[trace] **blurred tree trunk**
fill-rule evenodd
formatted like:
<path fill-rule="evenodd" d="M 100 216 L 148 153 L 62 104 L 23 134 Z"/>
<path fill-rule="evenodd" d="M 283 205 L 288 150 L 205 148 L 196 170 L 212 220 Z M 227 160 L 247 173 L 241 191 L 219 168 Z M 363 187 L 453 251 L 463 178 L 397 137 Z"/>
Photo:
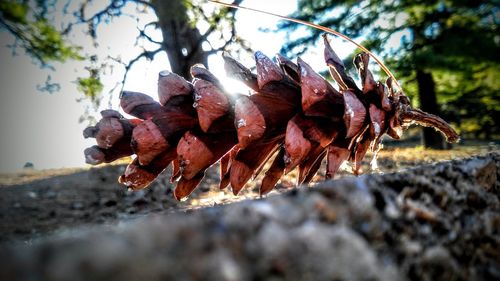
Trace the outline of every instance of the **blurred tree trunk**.
<path fill-rule="evenodd" d="M 162 45 L 167 54 L 172 71 L 191 81 L 191 76 L 189 71 L 191 66 L 197 63 L 207 66 L 208 53 L 204 52 L 201 45 L 204 40 L 195 25 L 190 22 L 187 13 L 187 8 L 184 1 L 174 0 L 164 0 L 160 1 L 156 0 L 151 2 L 155 7 L 155 11 L 158 18 L 158 23 L 163 35 L 163 40 Z"/>
<path fill-rule="evenodd" d="M 418 69 L 416 73 L 417 82 L 418 86 L 418 93 L 420 105 L 420 109 L 429 113 L 431 113 L 439 116 L 439 107 L 437 101 L 435 87 L 435 83 L 432 74 L 423 70 Z M 435 129 L 431 128 L 424 127 L 422 130 L 422 141 L 423 145 L 427 148 L 440 149 L 446 149 L 444 138 Z"/>

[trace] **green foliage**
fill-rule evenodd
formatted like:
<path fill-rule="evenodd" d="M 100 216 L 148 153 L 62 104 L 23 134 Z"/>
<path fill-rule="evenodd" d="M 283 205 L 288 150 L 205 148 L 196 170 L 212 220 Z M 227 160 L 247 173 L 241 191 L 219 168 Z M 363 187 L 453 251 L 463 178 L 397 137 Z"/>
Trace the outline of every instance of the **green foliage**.
<path fill-rule="evenodd" d="M 87 97 L 94 103 L 97 103 L 99 99 L 98 98 L 102 91 L 104 86 L 103 85 L 99 79 L 98 76 L 92 75 L 88 76 L 90 77 L 82 78 L 78 78 L 76 82 L 77 84 L 77 89 Z"/>
<path fill-rule="evenodd" d="M 28 28 L 28 32 L 27 40 L 28 40 L 33 52 L 36 52 L 36 55 L 41 58 L 43 62 L 56 61 L 63 62 L 69 59 L 75 59 L 80 60 L 84 58 L 79 53 L 81 48 L 76 46 L 69 45 L 62 36 L 61 32 L 56 30 L 52 25 L 45 20 L 41 20 L 36 22 L 31 23 Z"/>
<path fill-rule="evenodd" d="M 27 24 L 27 16 L 29 8 L 27 4 L 28 3 L 21 3 L 13 1 L 3 1 L 1 2 L 0 3 L 0 11 L 3 18 L 7 21 L 20 24 Z"/>
<path fill-rule="evenodd" d="M 36 60 L 44 66 L 48 65 L 51 62 L 63 62 L 69 59 L 74 59 L 79 60 L 83 59 L 80 54 L 81 48 L 72 44 L 67 42 L 62 30 L 57 30 L 54 24 L 47 17 L 47 9 L 50 4 L 45 1 L 12 1 L 4 1 L 0 2 L 0 28 L 5 29 L 14 35 L 16 39 L 15 47 L 21 47 Z"/>
<path fill-rule="evenodd" d="M 394 70 L 398 79 L 402 81 L 406 92 L 411 98 L 417 96 L 416 69 L 432 73 L 436 83 L 438 100 L 445 118 L 454 121 L 463 133 L 472 133 L 485 132 L 483 136 L 487 137 L 491 132 L 500 131 L 500 81 L 500 64 L 498 28 L 498 13 L 500 8 L 495 1 L 467 1 L 463 0 L 427 1 L 399 0 L 401 1 L 298 0 L 298 11 L 290 16 L 309 21 L 332 28 L 360 41 L 367 47 L 382 56 L 387 66 Z M 308 35 L 287 43 L 281 51 L 299 55 L 320 39 L 320 32 L 312 29 Z M 285 22 L 278 26 L 291 32 L 302 27 L 292 23 Z"/>
<path fill-rule="evenodd" d="M 77 78 L 76 83 L 77 89 L 90 99 L 94 109 L 97 109 L 102 98 L 103 85 L 100 81 L 104 72 L 95 69 L 103 69 L 98 65 L 121 65 L 125 70 L 122 80 L 111 89 L 109 94 L 120 89 L 119 85 L 123 86 L 128 72 L 134 64 L 144 58 L 152 60 L 156 54 L 166 50 L 173 71 L 190 78 L 189 67 L 195 63 L 206 63 L 206 57 L 222 50 L 234 42 L 241 46 L 246 42 L 236 37 L 234 10 L 226 8 L 217 8 L 203 0 L 151 0 L 147 1 L 131 0 L 84 1 L 56 0 L 0 0 L 0 32 L 5 31 L 13 35 L 15 44 L 9 45 L 14 51 L 23 50 L 32 57 L 34 62 L 53 69 L 52 63 L 84 59 L 90 76 Z M 87 27 L 86 34 L 93 43 L 95 48 L 99 47 L 98 27 L 106 24 L 119 17 L 131 17 L 137 20 L 137 29 L 130 32 L 138 32 L 135 44 L 143 50 L 128 61 L 123 61 L 121 56 L 99 59 L 93 50 L 85 50 L 71 43 L 70 39 L 77 29 L 81 33 L 81 27 Z M 146 10 L 156 14 L 157 19 L 143 25 L 140 18 Z M 148 32 L 150 27 L 161 29 L 164 37 L 163 41 L 157 41 Z M 58 90 L 57 85 L 48 79 L 44 86 L 39 86 L 38 90 L 51 92 Z M 210 46 L 210 50 L 202 45 L 211 37 L 215 38 Z M 130 13 L 128 9 L 135 6 L 137 13 Z M 151 50 L 150 45 L 154 45 L 157 49 Z M 234 0 L 235 5 L 243 0 Z"/>

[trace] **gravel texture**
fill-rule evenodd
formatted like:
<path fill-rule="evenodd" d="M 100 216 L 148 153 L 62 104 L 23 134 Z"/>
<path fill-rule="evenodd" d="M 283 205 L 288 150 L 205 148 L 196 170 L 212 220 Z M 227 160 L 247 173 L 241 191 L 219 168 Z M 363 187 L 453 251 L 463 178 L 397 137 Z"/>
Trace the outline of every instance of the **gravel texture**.
<path fill-rule="evenodd" d="M 257 199 L 194 210 L 156 213 L 125 220 L 119 223 L 93 226 L 81 225 L 70 230 L 45 235 L 33 240 L 6 239 L 0 246 L 0 280 L 500 280 L 500 152 L 494 152 L 489 155 L 416 167 L 401 172 L 382 175 L 375 174 L 324 182 L 311 187 L 307 186 L 263 199 Z M 85 209 L 87 202 L 75 207 Z"/>

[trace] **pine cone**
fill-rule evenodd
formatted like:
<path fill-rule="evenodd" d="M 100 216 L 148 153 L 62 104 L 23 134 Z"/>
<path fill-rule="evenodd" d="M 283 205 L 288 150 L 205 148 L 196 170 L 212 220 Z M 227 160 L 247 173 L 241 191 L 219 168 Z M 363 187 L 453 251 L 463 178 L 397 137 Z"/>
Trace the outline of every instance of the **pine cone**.
<path fill-rule="evenodd" d="M 283 175 L 298 167 L 299 171 L 298 184 L 309 182 L 317 172 L 323 159 L 327 159 L 326 178 L 333 178 L 343 161 L 353 161 L 354 174 L 361 173 L 361 161 L 368 150 L 378 151 L 382 135 L 386 134 L 395 139 L 400 139 L 403 130 L 413 123 L 433 127 L 443 133 L 450 142 L 458 142 L 458 135 L 448 124 L 439 117 L 411 108 L 408 98 L 394 86 L 390 78 L 384 83 L 375 81 L 368 67 L 369 55 L 362 53 L 356 56 L 354 62 L 361 79 L 361 90 L 345 70 L 345 66 L 334 52 L 325 36 L 325 59 L 332 77 L 338 85 L 338 91 L 299 57 L 296 64 L 281 55 L 277 56 L 278 65 L 260 52 L 255 53 L 257 75 L 224 53 L 225 67 L 228 74 L 242 81 L 252 90 L 252 94 L 235 96 L 227 93 L 217 78 L 201 65 L 196 65 L 191 68 L 193 79 L 190 83 L 176 74 L 165 71 L 160 72 L 158 84 L 159 103 L 146 95 L 134 92 L 122 92 L 121 105 L 123 111 L 139 119 L 127 120 L 116 111 L 106 110 L 101 113 L 103 118 L 95 126 L 85 129 L 84 136 L 96 138 L 97 145 L 85 150 L 87 163 L 94 165 L 135 154 L 135 158 L 118 181 L 135 190 L 145 188 L 172 162 L 173 170 L 171 181 L 178 180 L 174 195 L 178 199 L 188 196 L 203 178 L 206 169 L 220 160 L 220 189 L 230 184 L 235 196 L 249 180 L 263 169 L 265 163 L 275 154 L 274 161 L 266 172 L 260 188 L 260 194 L 268 194 Z"/>

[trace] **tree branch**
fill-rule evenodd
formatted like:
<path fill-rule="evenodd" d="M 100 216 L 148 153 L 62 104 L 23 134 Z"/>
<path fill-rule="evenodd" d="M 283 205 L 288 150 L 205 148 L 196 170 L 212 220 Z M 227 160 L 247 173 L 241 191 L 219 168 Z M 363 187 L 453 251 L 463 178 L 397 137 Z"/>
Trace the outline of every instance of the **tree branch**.
<path fill-rule="evenodd" d="M 149 42 L 157 44 L 162 45 L 162 42 L 154 40 L 153 38 L 146 33 L 146 29 L 145 31 L 147 25 L 142 29 L 138 27 L 137 28 L 138 32 L 139 30 L 139 35 L 137 36 L 137 40 L 136 42 L 142 37 L 147 39 Z"/>
<path fill-rule="evenodd" d="M 144 5 L 154 10 L 155 8 L 156 10 L 156 6 L 149 2 L 150 1 L 134 0 L 130 0 L 130 2 L 133 2 Z"/>
<path fill-rule="evenodd" d="M 195 46 L 186 57 L 188 60 L 197 53 L 202 45 L 202 43 L 206 41 L 209 35 L 213 33 L 217 28 L 223 17 L 218 15 L 213 20 L 214 23 L 210 25 L 209 29 L 199 38 Z M 226 43 L 222 47 L 208 51 L 206 53 L 212 54 L 224 49 L 225 47 L 229 45 L 236 35 L 236 32 L 234 24 L 234 18 L 236 10 L 232 9 L 228 10 L 229 9 L 224 7 L 222 11 L 227 12 L 230 18 L 231 26 L 232 30 L 231 31 L 231 36 L 229 40 L 226 40 Z M 207 22 L 210 22 L 210 20 L 205 14 L 203 10 L 199 7 L 195 6 L 195 8 L 199 10 L 200 13 Z M 244 0 L 236 0 L 232 4 L 238 5 Z"/>
<path fill-rule="evenodd" d="M 39 61 L 42 67 L 48 67 L 49 65 L 43 57 L 37 52 L 37 48 L 33 44 L 33 43 L 25 34 L 21 29 L 15 26 L 11 25 L 2 18 L 0 16 L 0 26 L 4 27 L 6 29 L 16 38 L 16 42 L 13 47 L 14 48 L 18 46 L 18 41 L 22 42 L 21 43 L 22 48 L 23 48 L 38 61 Z"/>
<path fill-rule="evenodd" d="M 161 46 L 157 49 L 152 51 L 145 50 L 127 63 L 124 62 L 120 59 L 115 58 L 110 56 L 108 56 L 108 58 L 114 61 L 123 65 L 125 70 L 125 72 L 121 81 L 117 83 L 117 85 L 111 90 L 114 91 L 117 87 L 120 83 L 122 87 L 120 92 L 123 91 L 123 88 L 129 72 L 133 65 L 138 62 L 141 58 L 145 58 L 148 60 L 152 60 L 156 54 L 164 50 Z"/>

